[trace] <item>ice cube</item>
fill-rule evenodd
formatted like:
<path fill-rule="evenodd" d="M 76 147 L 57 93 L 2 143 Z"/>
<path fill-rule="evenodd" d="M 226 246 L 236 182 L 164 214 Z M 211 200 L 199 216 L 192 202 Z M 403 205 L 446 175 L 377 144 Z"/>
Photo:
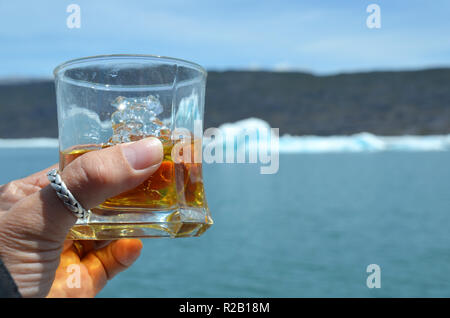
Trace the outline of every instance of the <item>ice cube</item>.
<path fill-rule="evenodd" d="M 119 95 L 111 104 L 112 106 L 117 108 L 118 110 L 122 110 L 126 108 L 129 104 L 129 102 L 126 97 L 120 96 Z"/>
<path fill-rule="evenodd" d="M 113 135 L 109 142 L 113 144 L 132 141 L 148 136 L 155 136 L 159 137 L 162 134 L 167 134 L 168 128 L 158 119 L 157 115 L 163 112 L 163 107 L 157 97 L 152 95 L 145 97 L 136 97 L 128 98 L 121 96 L 118 97 L 110 104 L 118 109 L 111 116 Z"/>
<path fill-rule="evenodd" d="M 122 110 L 130 106 L 136 106 L 134 107 L 140 106 L 144 107 L 149 110 L 151 110 L 157 115 L 163 112 L 163 107 L 160 102 L 158 97 L 151 95 L 144 97 L 136 97 L 128 98 L 121 96 L 117 97 L 111 104 L 112 106 L 117 108 L 118 110 Z"/>

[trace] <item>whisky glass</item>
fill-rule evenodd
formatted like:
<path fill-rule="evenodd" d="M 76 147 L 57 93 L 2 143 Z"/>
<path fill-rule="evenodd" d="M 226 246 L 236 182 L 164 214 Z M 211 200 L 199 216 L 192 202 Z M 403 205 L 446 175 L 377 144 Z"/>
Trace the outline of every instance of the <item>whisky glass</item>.
<path fill-rule="evenodd" d="M 60 171 L 84 153 L 151 136 L 160 138 L 164 149 L 164 159 L 159 169 L 147 180 L 137 187 L 107 200 L 95 208 L 84 219 L 79 219 L 69 233 L 68 239 L 93 239 L 104 240 L 125 237 L 186 237 L 199 236 L 213 224 L 206 200 L 203 182 L 201 159 L 206 72 L 200 65 L 180 59 L 147 55 L 104 55 L 77 59 L 63 63 L 54 69 L 59 135 Z"/>

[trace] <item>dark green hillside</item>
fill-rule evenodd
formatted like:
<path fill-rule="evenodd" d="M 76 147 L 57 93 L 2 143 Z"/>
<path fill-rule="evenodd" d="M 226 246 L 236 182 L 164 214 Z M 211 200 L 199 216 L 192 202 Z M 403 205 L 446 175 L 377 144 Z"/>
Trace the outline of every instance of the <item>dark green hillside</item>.
<path fill-rule="evenodd" d="M 295 135 L 310 134 L 320 135 L 339 134 L 349 134 L 366 131 L 382 135 L 423 134 L 435 134 L 450 133 L 450 69 L 433 69 L 421 71 L 356 73 L 327 76 L 318 76 L 302 73 L 244 72 L 240 71 L 218 72 L 210 71 L 208 75 L 205 124 L 210 127 L 250 117 L 256 117 L 268 121 L 272 127 L 279 127 L 281 134 L 287 133 Z M 52 81 L 35 81 L 19 83 L 0 84 L 0 138 L 39 137 L 57 137 L 57 131 L 54 86 Z"/>

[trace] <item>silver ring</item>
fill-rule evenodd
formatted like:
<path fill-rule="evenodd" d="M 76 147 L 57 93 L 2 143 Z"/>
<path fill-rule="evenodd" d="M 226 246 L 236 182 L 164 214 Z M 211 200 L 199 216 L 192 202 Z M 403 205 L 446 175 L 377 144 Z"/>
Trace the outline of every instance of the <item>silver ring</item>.
<path fill-rule="evenodd" d="M 62 180 L 60 175 L 57 169 L 51 169 L 47 174 L 48 179 L 52 188 L 56 191 L 56 195 L 60 198 L 66 207 L 78 218 L 83 218 L 87 217 L 90 211 L 83 208 L 81 204 L 76 200 L 72 194 L 67 188 L 65 184 Z"/>

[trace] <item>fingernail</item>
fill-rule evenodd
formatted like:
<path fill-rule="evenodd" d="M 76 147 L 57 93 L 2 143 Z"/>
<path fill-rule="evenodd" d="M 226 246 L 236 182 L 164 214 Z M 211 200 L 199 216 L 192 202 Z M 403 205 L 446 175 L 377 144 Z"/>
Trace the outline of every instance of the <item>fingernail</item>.
<path fill-rule="evenodd" d="M 125 157 L 129 163 L 131 167 L 136 170 L 141 170 L 155 165 L 161 163 L 163 156 L 163 149 L 161 141 L 158 139 L 153 137 L 149 137 L 135 142 L 124 144 L 122 146 L 122 151 Z"/>

